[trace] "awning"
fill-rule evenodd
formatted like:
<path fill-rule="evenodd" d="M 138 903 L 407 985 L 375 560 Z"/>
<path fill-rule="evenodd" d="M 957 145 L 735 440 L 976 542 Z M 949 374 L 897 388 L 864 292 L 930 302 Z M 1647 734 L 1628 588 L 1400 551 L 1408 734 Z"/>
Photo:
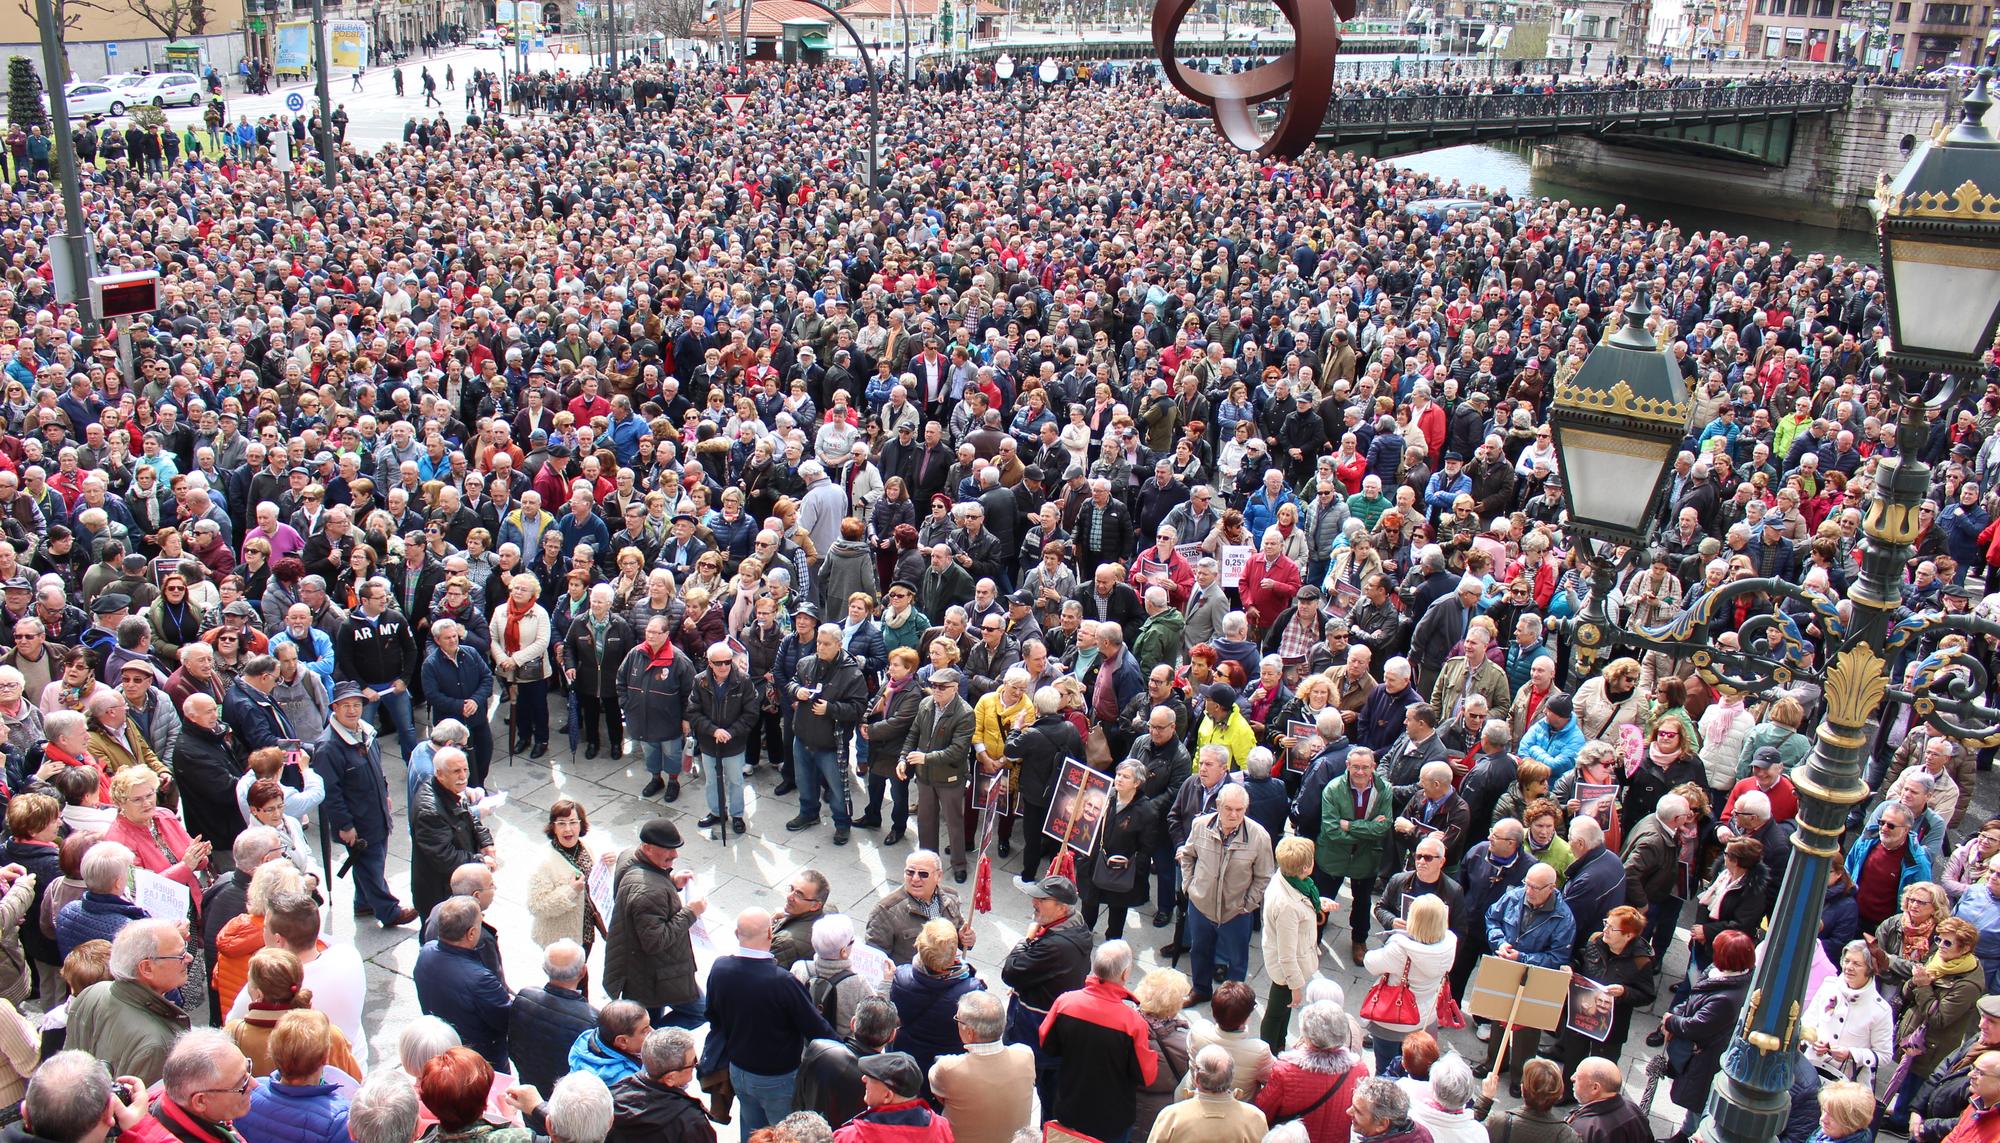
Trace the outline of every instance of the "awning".
<path fill-rule="evenodd" d="M 801 37 L 799 42 L 803 47 L 813 50 L 826 50 L 829 46 L 829 40 L 825 34 L 814 32 Z"/>

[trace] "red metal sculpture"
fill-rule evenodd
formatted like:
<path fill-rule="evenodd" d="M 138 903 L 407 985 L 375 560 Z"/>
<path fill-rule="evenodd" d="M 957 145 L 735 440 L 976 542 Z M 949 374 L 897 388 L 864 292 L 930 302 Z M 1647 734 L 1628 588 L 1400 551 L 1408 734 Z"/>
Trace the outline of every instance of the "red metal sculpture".
<path fill-rule="evenodd" d="M 1184 68 L 1173 50 L 1180 26 L 1198 0 L 1154 0 L 1152 34 L 1159 61 L 1169 82 L 1185 95 L 1211 109 L 1220 132 L 1237 148 L 1263 156 L 1297 157 L 1312 145 L 1325 117 L 1332 94 L 1334 67 L 1341 43 L 1340 22 L 1356 17 L 1355 0 L 1273 0 L 1294 29 L 1293 47 L 1278 58 L 1234 74 L 1213 75 Z M 1256 121 L 1257 105 L 1282 96 L 1288 97 L 1275 128 L 1267 138 Z"/>

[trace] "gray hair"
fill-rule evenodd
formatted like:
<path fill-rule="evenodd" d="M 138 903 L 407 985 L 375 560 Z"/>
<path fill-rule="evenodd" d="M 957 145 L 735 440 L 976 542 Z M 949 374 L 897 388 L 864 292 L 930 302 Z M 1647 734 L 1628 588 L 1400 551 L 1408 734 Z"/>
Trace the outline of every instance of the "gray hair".
<path fill-rule="evenodd" d="M 1675 820 L 1689 813 L 1691 808 L 1685 796 L 1673 793 L 1669 793 L 1661 796 L 1656 805 L 1656 815 L 1663 823 Z"/>
<path fill-rule="evenodd" d="M 1004 1033 L 1005 1013 L 1000 1003 L 990 992 L 981 990 L 964 993 L 960 998 L 957 1007 L 957 1019 L 969 1028 L 980 1043 L 991 1043 L 999 1041 Z"/>
<path fill-rule="evenodd" d="M 811 941 L 815 956 L 831 960 L 840 958 L 855 941 L 855 931 L 852 919 L 844 914 L 827 914 L 814 921 L 811 932 Z"/>
<path fill-rule="evenodd" d="M 1131 945 L 1123 940 L 1110 940 L 1099 946 L 1093 954 L 1091 964 L 1091 976 L 1104 983 L 1123 984 L 1130 975 L 1133 965 L 1133 951 Z"/>
<path fill-rule="evenodd" d="M 174 1042 L 162 1068 L 162 1083 L 168 1097 L 175 1103 L 185 1107 L 196 1094 L 220 1088 L 226 1070 L 232 1062 L 244 1059 L 243 1052 L 229 1035 L 219 1029 L 197 1028 L 180 1034 Z"/>
<path fill-rule="evenodd" d="M 601 1077 L 590 1071 L 575 1071 L 564 1076 L 556 1082 L 546 1106 L 545 1113 L 551 1139 L 560 1143 L 601 1143 L 610 1131 L 615 1111 L 613 1097 Z"/>
<path fill-rule="evenodd" d="M 439 1018 L 426 1015 L 417 1018 L 404 1028 L 397 1041 L 398 1061 L 403 1071 L 411 1076 L 418 1075 L 429 1061 L 453 1047 L 461 1046 L 462 1042 L 456 1030 Z"/>
<path fill-rule="evenodd" d="M 105 1064 L 90 1054 L 79 1050 L 68 1050 L 51 1055 L 34 1070 L 28 1083 L 22 1111 L 36 1136 L 43 1139 L 64 1141 L 80 1139 L 91 1133 L 102 1117 L 111 1094 L 111 1076 Z"/>
<path fill-rule="evenodd" d="M 561 938 L 551 943 L 545 948 L 542 966 L 543 975 L 552 982 L 567 986 L 580 979 L 586 970 L 586 954 L 577 942 L 568 938 Z"/>
<path fill-rule="evenodd" d="M 439 905 L 434 914 L 438 941 L 448 944 L 459 944 L 478 929 L 480 922 L 480 909 L 476 900 L 468 896 L 454 896 Z"/>
<path fill-rule="evenodd" d="M 1310 1134 L 1303 1121 L 1293 1120 L 1271 1128 L 1263 1137 L 1261 1143 L 1312 1143 Z"/>
<path fill-rule="evenodd" d="M 852 1033 L 865 1045 L 876 1048 L 886 1047 L 895 1037 L 900 1027 L 900 1017 L 895 1005 L 885 998 L 871 995 L 860 1001 L 851 1019 Z"/>
<path fill-rule="evenodd" d="M 1271 777 L 1275 763 L 1274 755 L 1267 747 L 1259 746 L 1252 749 L 1246 759 L 1245 768 L 1251 780 L 1264 781 Z"/>
<path fill-rule="evenodd" d="M 1329 1001 L 1319 1001 L 1307 1005 L 1300 1014 L 1300 1035 L 1312 1048 L 1322 1051 L 1343 1051 L 1352 1049 L 1352 1023 L 1341 1006 Z"/>
<path fill-rule="evenodd" d="M 448 631 L 457 634 L 463 635 L 463 627 L 453 619 L 447 617 L 435 620 L 430 627 L 433 640 L 439 635 Z M 249 673 L 249 669 L 247 666 L 244 672 Z"/>
<path fill-rule="evenodd" d="M 81 712 L 64 709 L 50 712 L 44 718 L 44 739 L 48 741 L 58 741 L 78 731 L 87 729 L 87 717 Z"/>
<path fill-rule="evenodd" d="M 349 1112 L 349 1133 L 355 1143 L 409 1143 L 416 1130 L 419 1117 L 419 1101 L 414 1080 L 402 1070 L 383 1068 L 371 1073 L 351 1098 Z"/>
<path fill-rule="evenodd" d="M 1114 777 L 1131 773 L 1135 780 L 1143 784 L 1145 775 L 1144 766 L 1135 759 L 1127 758 L 1116 765 L 1114 772 Z"/>
<path fill-rule="evenodd" d="M 1354 1104 L 1365 1106 L 1373 1118 L 1397 1125 L 1409 1119 L 1410 1103 L 1408 1095 L 1395 1081 L 1372 1075 L 1360 1081 L 1356 1086 L 1353 1098 Z"/>
<path fill-rule="evenodd" d="M 137 859 L 133 851 L 120 843 L 112 841 L 99 841 L 88 847 L 80 864 L 80 878 L 88 889 L 95 892 L 118 896 L 125 895 L 130 871 Z"/>
<path fill-rule="evenodd" d="M 1247 617 L 1241 611 L 1232 611 L 1225 614 L 1218 625 L 1221 632 L 1225 637 L 1236 639 L 1246 638 L 1249 627 Z"/>
<path fill-rule="evenodd" d="M 1430 1080 L 1432 1096 L 1446 1112 L 1460 1111 L 1471 1102 L 1476 1092 L 1476 1083 L 1471 1067 L 1456 1051 L 1446 1053 L 1432 1065 Z"/>
<path fill-rule="evenodd" d="M 1738 796 L 1734 808 L 1737 813 L 1750 815 L 1768 821 L 1772 816 L 1772 809 L 1768 795 L 1755 789 L 1746 791 Z"/>
<path fill-rule="evenodd" d="M 230 848 L 235 866 L 239 869 L 254 869 L 260 866 L 271 853 L 284 848 L 285 839 L 276 829 L 264 826 L 255 826 L 240 832 Z"/>
<path fill-rule="evenodd" d="M 813 1111 L 795 1111 L 780 1121 L 776 1126 L 781 1134 L 797 1143 L 832 1143 L 833 1136 L 831 1127 L 823 1116 Z"/>
<path fill-rule="evenodd" d="M 1144 595 L 1144 600 L 1147 605 L 1153 608 L 1163 610 L 1169 606 L 1169 596 L 1165 589 L 1156 584 L 1147 588 Z"/>
<path fill-rule="evenodd" d="M 1569 840 L 1573 848 L 1580 845 L 1589 850 L 1596 850 L 1604 848 L 1604 835 L 1601 825 L 1592 817 L 1580 814 L 1570 825 Z"/>
<path fill-rule="evenodd" d="M 660 1027 L 649 1032 L 642 1047 L 641 1058 L 647 1076 L 656 1079 L 671 1071 L 681 1068 L 695 1051 L 693 1038 L 688 1031 L 675 1027 Z"/>
<path fill-rule="evenodd" d="M 1234 1062 L 1227 1049 L 1219 1044 L 1209 1044 L 1196 1054 L 1191 1071 L 1191 1081 L 1196 1093 L 1218 1095 L 1230 1092 L 1233 1088 Z"/>
<path fill-rule="evenodd" d="M 462 746 L 470 742 L 471 736 L 467 725 L 456 719 L 446 718 L 434 724 L 428 736 L 429 741 L 435 750 L 454 745 Z"/>
<path fill-rule="evenodd" d="M 1034 707 L 1038 715 L 1050 715 L 1058 713 L 1062 707 L 1063 699 L 1062 693 L 1053 686 L 1044 686 L 1035 691 L 1032 699 Z"/>

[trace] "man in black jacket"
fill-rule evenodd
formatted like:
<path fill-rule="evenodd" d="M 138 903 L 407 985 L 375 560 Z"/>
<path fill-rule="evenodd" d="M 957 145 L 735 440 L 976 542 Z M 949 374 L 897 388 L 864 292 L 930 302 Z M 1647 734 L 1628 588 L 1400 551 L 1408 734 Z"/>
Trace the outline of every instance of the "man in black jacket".
<path fill-rule="evenodd" d="M 677 1027 L 656 1028 L 647 1036 L 641 1052 L 643 1069 L 613 1085 L 614 1119 L 605 1143 L 714 1143 L 716 1136 L 702 1104 L 685 1090 L 693 1079 L 699 1060 L 691 1033 Z"/>
<path fill-rule="evenodd" d="M 1054 1064 L 1041 1057 L 1041 1026 L 1059 996 L 1082 987 L 1089 972 L 1093 941 L 1092 931 L 1083 925 L 1076 909 L 1080 897 L 1074 883 L 1067 877 L 1049 876 L 1022 889 L 1031 899 L 1035 920 L 1024 939 L 1011 950 L 1002 967 L 1002 980 L 1012 989 L 1007 1008 L 1007 1042 L 1024 1044 L 1036 1052 L 1038 1084 L 1046 1107 L 1054 1093 Z"/>
<path fill-rule="evenodd" d="M 588 969 L 583 948 L 574 941 L 565 938 L 547 945 L 542 963 L 547 985 L 522 989 L 510 1005 L 508 1031 L 509 1057 L 521 1082 L 540 1090 L 552 1090 L 554 1083 L 570 1070 L 568 1059 L 570 1048 L 581 1035 L 598 1027 L 598 1013 L 582 991 Z"/>
<path fill-rule="evenodd" d="M 1018 763 L 1018 778 L 1025 832 L 1023 876 L 1015 878 L 1016 886 L 1034 895 L 1026 876 L 1037 873 L 1047 841 L 1039 826 L 1047 816 L 1064 758 L 1084 758 L 1084 745 L 1080 734 L 1061 713 L 1062 695 L 1055 687 L 1042 687 L 1033 697 L 1037 719 L 1007 745 L 1006 756 Z"/>
<path fill-rule="evenodd" d="M 390 581 L 376 576 L 358 587 L 359 606 L 350 613 L 334 638 L 337 678 L 360 683 L 365 702 L 363 720 L 373 725 L 379 708 L 387 711 L 395 727 L 403 757 L 410 757 L 417 745 L 409 688 L 422 661 L 409 623 L 402 613 L 392 608 Z"/>
<path fill-rule="evenodd" d="M 469 783 L 470 763 L 463 750 L 449 746 L 436 752 L 434 779 L 420 787 L 409 814 L 412 835 L 411 878 L 412 896 L 419 915 L 429 918 L 431 911 L 451 894 L 450 879 L 461 865 L 480 861 L 490 866 L 495 863 L 497 851 L 491 834 L 480 816 L 461 798 Z"/>
<path fill-rule="evenodd" d="M 182 801 L 180 814 L 191 835 L 204 838 L 216 847 L 216 858 L 232 852 L 234 841 L 243 828 L 243 818 L 236 799 L 236 784 L 245 771 L 244 762 L 217 701 L 207 693 L 190 694 L 185 705 L 183 727 L 170 763 Z"/>
<path fill-rule="evenodd" d="M 686 710 L 688 722 L 706 774 L 710 775 L 707 794 L 710 813 L 696 824 L 701 830 L 719 826 L 725 821 L 740 835 L 745 831 L 741 760 L 761 714 L 760 688 L 736 670 L 732 650 L 722 642 L 705 649 L 709 670 L 699 675 L 691 688 Z"/>
<path fill-rule="evenodd" d="M 886 999 L 872 996 L 859 1002 L 850 1021 L 849 1034 L 843 1039 L 814 1039 L 807 1044 L 799 1065 L 794 1106 L 803 1111 L 817 1112 L 830 1124 L 844 1124 L 865 1109 L 860 1059 L 885 1052 L 901 1028 L 896 1007 Z"/>
<path fill-rule="evenodd" d="M 858 663 L 842 648 L 841 631 L 830 623 L 819 627 L 815 637 L 815 655 L 799 662 L 789 696 L 797 703 L 793 720 L 793 758 L 801 810 L 785 827 L 794 833 L 818 824 L 820 787 L 823 783 L 833 817 L 835 846 L 846 845 L 851 827 L 848 777 L 845 764 L 846 744 L 867 705 L 867 686 Z"/>

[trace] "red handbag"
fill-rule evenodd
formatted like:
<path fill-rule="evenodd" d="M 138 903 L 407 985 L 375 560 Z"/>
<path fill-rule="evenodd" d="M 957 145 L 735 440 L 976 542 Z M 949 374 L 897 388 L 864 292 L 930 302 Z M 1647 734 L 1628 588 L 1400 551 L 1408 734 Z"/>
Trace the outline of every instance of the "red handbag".
<path fill-rule="evenodd" d="M 1418 1026 L 1422 1023 L 1418 1003 L 1408 982 L 1412 960 L 1406 955 L 1405 971 L 1401 983 L 1391 984 L 1389 975 L 1385 974 L 1369 989 L 1358 1013 L 1362 1020 L 1385 1025 Z"/>
<path fill-rule="evenodd" d="M 1463 1011 L 1452 993 L 1449 980 L 1441 981 L 1436 1005 L 1437 1021 L 1439 1027 L 1447 1029 L 1462 1029 L 1467 1026 Z"/>

